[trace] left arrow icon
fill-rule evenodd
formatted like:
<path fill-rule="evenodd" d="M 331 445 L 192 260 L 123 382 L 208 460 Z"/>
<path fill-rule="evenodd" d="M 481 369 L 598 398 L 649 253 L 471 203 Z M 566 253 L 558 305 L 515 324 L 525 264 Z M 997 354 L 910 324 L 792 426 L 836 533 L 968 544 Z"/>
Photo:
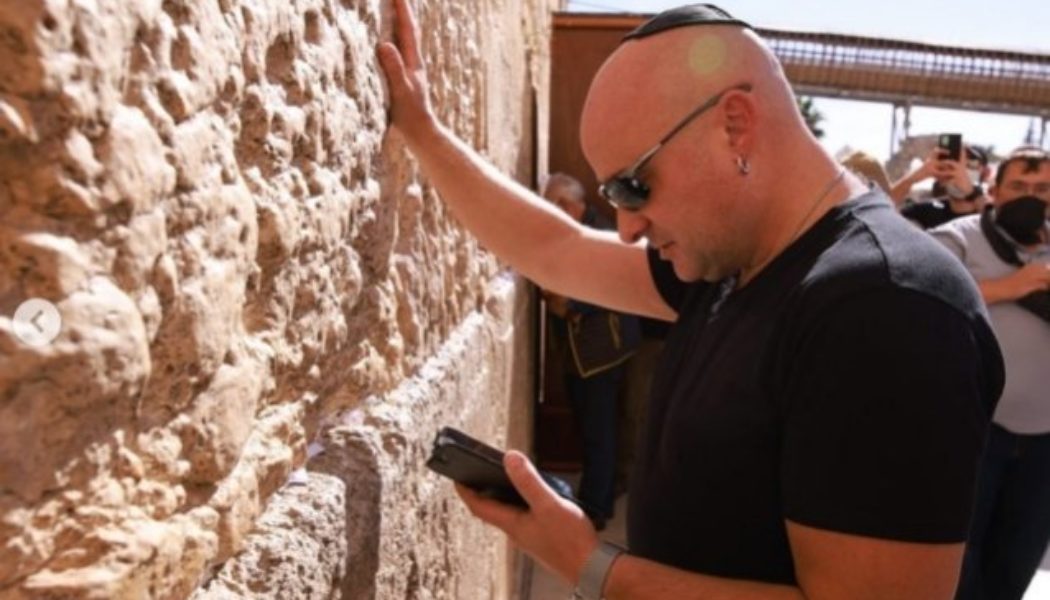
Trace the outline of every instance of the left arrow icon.
<path fill-rule="evenodd" d="M 38 298 L 32 298 L 22 303 L 15 312 L 13 322 L 13 329 L 18 338 L 28 345 L 37 347 L 46 345 L 52 342 L 60 333 L 62 324 L 61 316 L 56 306 L 51 302 Z"/>

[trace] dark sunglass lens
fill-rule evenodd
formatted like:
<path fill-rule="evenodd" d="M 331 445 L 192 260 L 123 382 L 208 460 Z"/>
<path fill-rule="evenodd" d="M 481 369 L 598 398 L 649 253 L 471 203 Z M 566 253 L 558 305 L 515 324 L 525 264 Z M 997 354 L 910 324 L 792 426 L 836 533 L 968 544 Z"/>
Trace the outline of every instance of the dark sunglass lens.
<path fill-rule="evenodd" d="M 648 198 L 649 190 L 648 186 L 638 179 L 633 177 L 625 177 L 616 179 L 618 195 L 614 203 L 620 208 L 633 211 L 641 208 L 646 202 Z"/>
<path fill-rule="evenodd" d="M 649 192 L 648 186 L 636 178 L 626 177 L 617 177 L 599 186 L 599 192 L 614 208 L 632 211 L 638 210 L 646 203 Z"/>

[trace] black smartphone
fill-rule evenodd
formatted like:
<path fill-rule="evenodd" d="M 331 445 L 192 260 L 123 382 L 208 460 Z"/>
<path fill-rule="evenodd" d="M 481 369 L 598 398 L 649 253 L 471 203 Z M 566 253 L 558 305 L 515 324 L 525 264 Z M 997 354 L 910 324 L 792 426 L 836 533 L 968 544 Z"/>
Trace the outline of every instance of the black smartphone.
<path fill-rule="evenodd" d="M 460 431 L 450 427 L 443 427 L 435 437 L 431 454 L 426 463 L 427 467 L 436 472 L 479 492 L 487 497 L 524 508 L 528 507 L 507 476 L 503 464 L 503 452 L 475 439 Z M 549 474 L 541 472 L 541 476 L 550 487 L 562 497 L 579 504 L 572 492 L 571 486 L 563 480 Z"/>
<path fill-rule="evenodd" d="M 946 155 L 943 158 L 953 160 L 961 160 L 962 156 L 962 135 L 957 133 L 943 133 L 938 136 L 938 148 L 944 150 Z"/>

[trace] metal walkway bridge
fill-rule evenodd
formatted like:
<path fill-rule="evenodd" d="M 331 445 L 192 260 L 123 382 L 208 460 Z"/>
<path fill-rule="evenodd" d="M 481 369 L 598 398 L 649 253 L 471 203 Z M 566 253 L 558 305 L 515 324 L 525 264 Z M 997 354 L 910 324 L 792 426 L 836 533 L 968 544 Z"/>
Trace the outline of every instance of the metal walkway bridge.
<path fill-rule="evenodd" d="M 945 46 L 845 35 L 759 30 L 783 63 L 789 78 L 800 94 L 886 102 L 1048 117 L 1050 113 L 1050 55 Z"/>
<path fill-rule="evenodd" d="M 836 34 L 757 29 L 781 60 L 788 77 L 799 94 L 890 103 L 905 110 L 904 127 L 908 127 L 908 112 L 911 106 L 930 106 L 1033 116 L 1041 119 L 1043 141 L 1050 116 L 1050 55 L 1044 54 L 944 46 L 905 41 Z M 625 33 L 642 22 L 649 15 L 578 13 L 561 13 L 555 16 L 555 27 L 606 30 L 611 35 Z"/>

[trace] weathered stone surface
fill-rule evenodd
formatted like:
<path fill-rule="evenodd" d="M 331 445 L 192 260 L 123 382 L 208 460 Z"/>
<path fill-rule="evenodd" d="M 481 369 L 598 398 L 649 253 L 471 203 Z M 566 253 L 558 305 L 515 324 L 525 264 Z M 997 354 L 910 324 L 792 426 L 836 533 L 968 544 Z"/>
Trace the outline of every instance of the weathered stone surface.
<path fill-rule="evenodd" d="M 512 557 L 499 537 L 467 518 L 446 484 L 423 470 L 422 461 L 438 423 L 458 424 L 496 443 L 526 446 L 530 376 L 529 298 L 521 283 L 498 276 L 501 266 L 453 221 L 386 124 L 383 83 L 374 58 L 374 44 L 392 35 L 389 5 L 377 0 L 20 0 L 0 3 L 0 598 L 187 598 L 196 591 L 221 597 L 362 597 L 502 598 L 512 595 Z M 417 3 L 437 111 L 449 125 L 510 174 L 528 184 L 538 149 L 531 147 L 534 93 L 545 111 L 548 13 L 557 0 L 458 0 Z M 10 316 L 30 296 L 53 301 L 64 319 L 58 339 L 45 347 L 30 347 L 15 337 Z M 315 475 L 323 501 L 291 488 L 275 496 L 316 438 L 327 448 L 314 462 L 339 481 Z M 268 561 L 276 544 L 290 549 L 275 570 Z M 315 552 L 329 541 L 337 551 L 320 563 Z M 345 524 L 344 539 L 332 538 L 337 523 Z"/>
<path fill-rule="evenodd" d="M 220 600 L 230 598 L 246 598 L 282 600 L 297 598 L 325 599 L 341 597 L 341 582 L 347 562 L 346 527 L 346 490 L 342 481 L 324 474 L 312 473 L 301 483 L 289 483 L 274 495 L 262 516 L 256 521 L 254 529 L 246 538 L 244 551 L 224 565 L 214 578 L 192 596 L 193 600 Z"/>
<path fill-rule="evenodd" d="M 362 406 L 330 419 L 321 441 L 324 451 L 312 459 L 309 468 L 338 476 L 349 487 L 346 531 L 350 560 L 342 590 L 344 598 L 512 598 L 516 594 L 510 550 L 503 535 L 471 518 L 455 494 L 448 480 L 426 470 L 425 462 L 438 429 L 445 425 L 455 426 L 497 446 L 523 447 L 531 419 L 530 381 L 533 366 L 530 345 L 521 343 L 532 317 L 529 294 L 509 278 L 498 278 L 489 289 L 484 311 L 467 318 L 453 333 L 444 347 L 411 378 L 390 393 L 367 400 Z"/>

